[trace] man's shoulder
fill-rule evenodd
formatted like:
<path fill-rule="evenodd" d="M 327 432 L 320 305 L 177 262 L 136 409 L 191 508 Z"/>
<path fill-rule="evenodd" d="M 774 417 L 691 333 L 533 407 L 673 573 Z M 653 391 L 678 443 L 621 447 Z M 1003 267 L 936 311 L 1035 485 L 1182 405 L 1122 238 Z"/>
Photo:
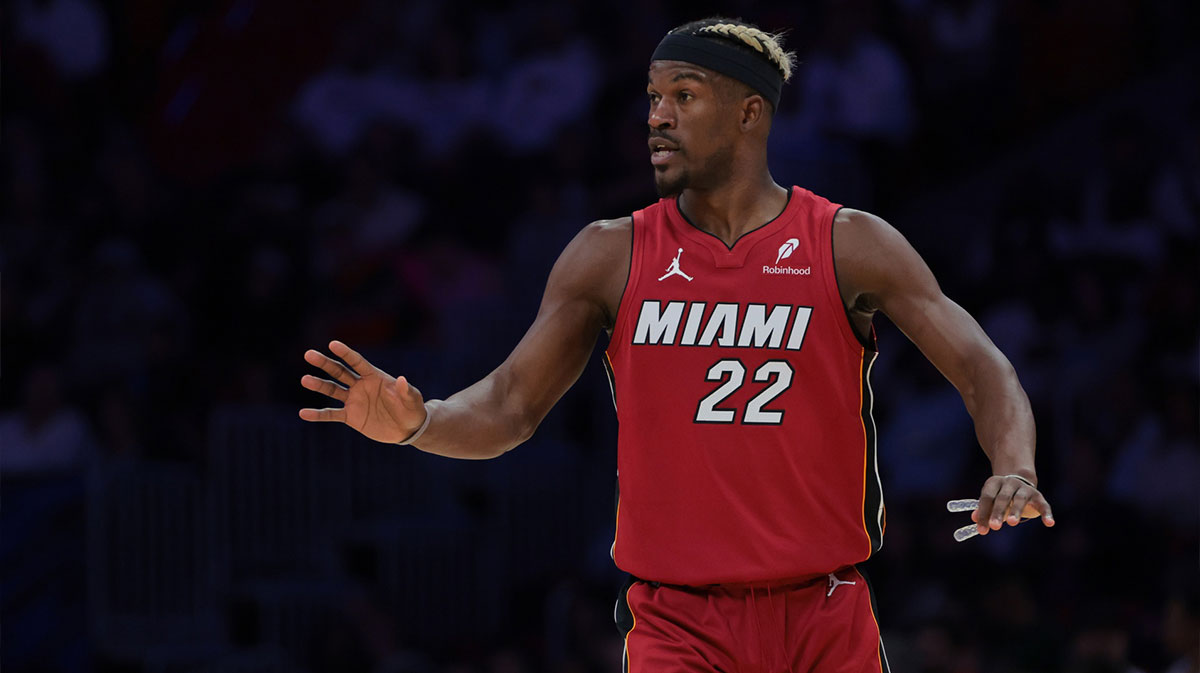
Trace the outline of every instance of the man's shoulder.
<path fill-rule="evenodd" d="M 630 245 L 633 226 L 632 217 L 626 216 L 621 218 L 596 220 L 585 226 L 576 237 L 581 243 L 586 243 L 589 248 L 599 247 L 617 252 L 626 249 Z"/>
<path fill-rule="evenodd" d="M 834 218 L 834 223 L 840 231 L 840 235 L 870 237 L 878 236 L 889 231 L 894 231 L 893 227 L 880 217 L 868 212 L 847 207 L 840 207 Z"/>
<path fill-rule="evenodd" d="M 632 217 L 597 220 L 592 222 L 581 229 L 564 252 L 564 257 L 568 257 L 572 263 L 596 267 L 608 267 L 617 260 L 628 256 L 632 243 L 631 233 L 633 229 Z"/>
<path fill-rule="evenodd" d="M 626 216 L 621 218 L 609 219 L 604 219 L 593 221 L 584 230 L 594 230 L 600 232 L 598 235 L 610 234 L 614 232 L 621 232 L 628 234 L 632 228 L 632 216 Z"/>
<path fill-rule="evenodd" d="M 565 295 L 591 300 L 602 309 L 606 326 L 612 327 L 630 265 L 632 245 L 632 217 L 624 217 L 615 219 L 594 221 L 583 228 L 563 252 L 551 275 L 550 285 Z"/>

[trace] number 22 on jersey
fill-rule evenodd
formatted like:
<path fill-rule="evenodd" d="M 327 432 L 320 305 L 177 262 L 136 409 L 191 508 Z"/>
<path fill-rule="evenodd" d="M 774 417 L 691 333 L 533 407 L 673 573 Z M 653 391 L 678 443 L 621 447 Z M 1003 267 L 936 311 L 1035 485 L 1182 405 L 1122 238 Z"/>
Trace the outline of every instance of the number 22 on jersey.
<path fill-rule="evenodd" d="M 718 406 L 744 383 L 746 366 L 735 357 L 718 360 L 707 372 L 705 380 L 724 382 L 699 401 L 694 421 L 698 423 L 712 423 L 729 424 L 735 422 L 737 410 Z M 756 369 L 753 376 L 755 382 L 770 383 L 747 403 L 742 418 L 742 423 L 760 425 L 781 424 L 784 416 L 783 410 L 769 409 L 765 406 L 791 386 L 794 372 L 787 360 L 769 360 Z"/>

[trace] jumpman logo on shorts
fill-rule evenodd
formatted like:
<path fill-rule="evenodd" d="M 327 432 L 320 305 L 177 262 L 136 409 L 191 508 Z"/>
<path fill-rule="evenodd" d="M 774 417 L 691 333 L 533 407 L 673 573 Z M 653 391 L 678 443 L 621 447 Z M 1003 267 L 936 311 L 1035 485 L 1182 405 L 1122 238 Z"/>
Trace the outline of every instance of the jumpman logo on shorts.
<path fill-rule="evenodd" d="M 833 572 L 828 575 L 828 587 L 827 597 L 831 597 L 834 591 L 838 586 L 845 585 L 856 585 L 856 581 L 840 581 Z"/>
<path fill-rule="evenodd" d="M 679 248 L 677 254 L 668 268 L 666 273 L 657 280 L 661 281 L 673 275 L 678 275 L 683 277 L 689 282 L 693 280 L 693 277 L 686 274 L 680 268 L 680 259 L 682 252 L 682 248 Z"/>

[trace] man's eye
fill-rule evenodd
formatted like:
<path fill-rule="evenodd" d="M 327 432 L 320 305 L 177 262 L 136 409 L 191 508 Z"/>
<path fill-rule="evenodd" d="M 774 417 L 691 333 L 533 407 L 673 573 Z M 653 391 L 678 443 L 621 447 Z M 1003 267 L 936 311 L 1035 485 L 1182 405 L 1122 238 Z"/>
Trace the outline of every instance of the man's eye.
<path fill-rule="evenodd" d="M 692 94 L 685 92 L 679 93 L 679 99 L 681 102 L 685 102 L 693 98 Z"/>

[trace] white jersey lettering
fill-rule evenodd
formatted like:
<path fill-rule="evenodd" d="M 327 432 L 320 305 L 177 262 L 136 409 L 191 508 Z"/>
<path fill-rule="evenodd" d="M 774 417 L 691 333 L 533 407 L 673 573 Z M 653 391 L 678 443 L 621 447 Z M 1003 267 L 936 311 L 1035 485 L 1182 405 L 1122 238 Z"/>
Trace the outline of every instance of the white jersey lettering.
<path fill-rule="evenodd" d="M 728 302 L 717 303 L 706 317 L 707 302 L 644 300 L 641 307 L 632 344 L 639 345 L 711 346 L 768 349 L 801 350 L 811 318 L 813 307 L 781 304 L 770 307 L 762 303 L 739 304 Z"/>
<path fill-rule="evenodd" d="M 750 304 L 747 308 L 738 341 L 738 347 L 747 347 L 752 345 L 756 348 L 766 348 L 778 349 L 782 342 L 788 319 L 792 307 L 787 305 L 778 305 L 773 308 L 768 318 L 766 311 L 766 306 L 762 304 Z"/>
<path fill-rule="evenodd" d="M 668 303 L 665 311 L 661 311 L 661 303 L 657 300 L 645 300 L 642 305 L 633 343 L 639 345 L 673 345 L 679 323 L 686 305 L 685 301 L 672 301 Z"/>
<path fill-rule="evenodd" d="M 711 346 L 720 331 L 718 345 L 725 347 L 731 347 L 736 344 L 738 303 L 719 303 L 715 306 L 701 337 L 699 345 L 704 346 Z"/>

